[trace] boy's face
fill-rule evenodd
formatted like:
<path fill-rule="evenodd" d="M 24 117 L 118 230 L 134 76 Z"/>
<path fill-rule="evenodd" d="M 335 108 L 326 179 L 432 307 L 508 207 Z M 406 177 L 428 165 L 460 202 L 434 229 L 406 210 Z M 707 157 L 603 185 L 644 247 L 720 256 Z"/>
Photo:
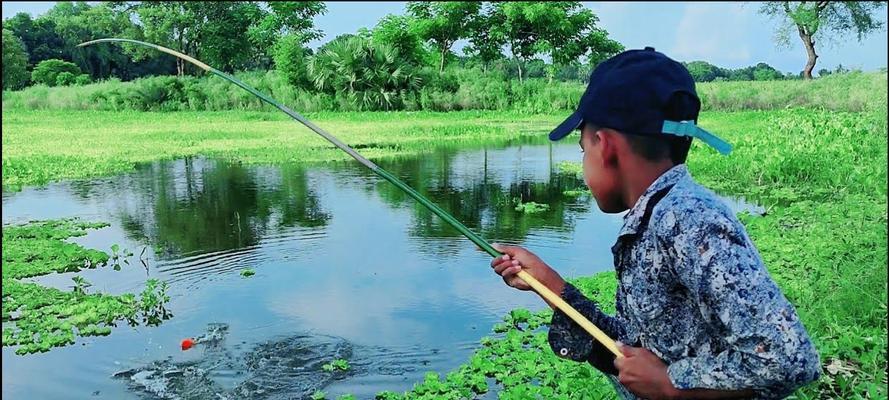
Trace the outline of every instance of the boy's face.
<path fill-rule="evenodd" d="M 627 209 L 622 201 L 619 186 L 619 175 L 614 161 L 615 141 L 616 137 L 610 132 L 595 127 L 585 123 L 581 132 L 580 146 L 583 152 L 583 171 L 585 183 L 591 191 L 600 209 L 607 213 L 618 213 Z"/>

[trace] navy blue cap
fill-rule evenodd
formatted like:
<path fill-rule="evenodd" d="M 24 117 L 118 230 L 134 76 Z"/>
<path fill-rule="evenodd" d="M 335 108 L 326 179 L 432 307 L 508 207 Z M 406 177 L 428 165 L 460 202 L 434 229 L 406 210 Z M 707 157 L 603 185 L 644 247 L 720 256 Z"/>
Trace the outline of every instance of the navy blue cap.
<path fill-rule="evenodd" d="M 548 137 L 554 141 L 562 139 L 587 121 L 599 127 L 605 127 L 629 134 L 644 135 L 670 135 L 700 139 L 724 154 L 728 154 L 733 146 L 696 125 L 700 110 L 700 101 L 697 95 L 693 78 L 684 66 L 650 47 L 644 49 L 625 51 L 601 63 L 591 74 L 588 86 L 581 98 L 577 110 L 551 132 Z"/>

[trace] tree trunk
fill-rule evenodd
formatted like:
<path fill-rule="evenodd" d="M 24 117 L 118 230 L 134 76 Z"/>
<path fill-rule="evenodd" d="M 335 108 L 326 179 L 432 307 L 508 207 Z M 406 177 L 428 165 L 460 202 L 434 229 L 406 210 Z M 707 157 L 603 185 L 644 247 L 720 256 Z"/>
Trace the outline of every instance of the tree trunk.
<path fill-rule="evenodd" d="M 440 52 L 440 65 L 439 74 L 443 73 L 443 69 L 445 61 L 446 54 L 448 50 L 448 47 L 443 46 Z"/>
<path fill-rule="evenodd" d="M 812 72 L 814 69 L 818 56 L 815 51 L 813 37 L 802 27 L 798 27 L 800 37 L 807 52 L 807 62 L 803 71 L 803 77 L 808 80 L 812 79 Z"/>
<path fill-rule="evenodd" d="M 522 82 L 523 84 L 523 76 L 522 65 L 521 60 L 517 59 L 516 60 L 517 64 L 518 76 L 521 84 Z"/>

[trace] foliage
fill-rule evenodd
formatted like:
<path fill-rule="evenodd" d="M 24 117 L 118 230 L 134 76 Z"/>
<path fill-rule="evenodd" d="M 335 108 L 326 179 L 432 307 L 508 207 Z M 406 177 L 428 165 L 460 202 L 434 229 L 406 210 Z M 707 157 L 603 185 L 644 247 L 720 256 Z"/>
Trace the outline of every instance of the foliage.
<path fill-rule="evenodd" d="M 308 57 L 312 51 L 304 47 L 302 37 L 295 34 L 289 34 L 280 38 L 277 43 L 275 48 L 274 57 L 275 67 L 282 75 L 286 77 L 288 82 L 296 88 L 307 89 L 312 86 L 311 80 L 308 74 L 307 67 Z"/>
<path fill-rule="evenodd" d="M 58 76 L 63 73 L 67 73 L 71 75 L 71 80 L 73 83 L 73 77 L 81 74 L 80 67 L 72 63 L 56 59 L 43 60 L 36 66 L 32 72 L 31 79 L 34 83 L 43 84 L 49 86 L 56 86 L 58 83 Z"/>
<path fill-rule="evenodd" d="M 124 47 L 124 51 L 110 46 L 93 46 L 77 49 L 76 44 L 102 37 L 139 37 L 138 29 L 125 13 L 117 11 L 107 4 L 90 5 L 85 2 L 58 2 L 44 15 L 38 18 L 46 18 L 53 22 L 54 30 L 64 45 L 63 59 L 71 61 L 92 78 L 101 79 L 111 76 L 112 72 L 123 78 L 132 78 L 136 68 L 127 53 L 129 46 Z"/>
<path fill-rule="evenodd" d="M 322 1 L 277 1 L 266 3 L 268 10 L 261 8 L 251 8 L 253 23 L 246 32 L 254 49 L 255 57 L 264 60 L 278 51 L 276 47 L 281 38 L 288 37 L 294 47 L 297 41 L 301 48 L 310 41 L 322 37 L 321 31 L 315 28 L 313 18 L 326 13 L 326 7 Z M 267 68 L 267 63 L 261 61 L 252 67 Z"/>
<path fill-rule="evenodd" d="M 454 43 L 458 40 L 466 37 L 474 17 L 479 11 L 481 7 L 481 2 L 463 2 L 459 1 L 445 2 L 433 2 L 419 1 L 407 3 L 407 12 L 413 18 L 412 23 L 419 38 L 432 44 L 437 50 L 439 57 L 439 72 L 443 72 L 445 65 L 445 61 Z"/>
<path fill-rule="evenodd" d="M 269 2 L 264 6 L 259 2 L 218 2 L 203 4 L 184 1 L 140 2 L 124 6 L 137 16 L 146 40 L 181 51 L 224 71 L 232 71 L 250 66 L 264 68 L 270 66 L 278 36 L 292 35 L 302 44 L 319 37 L 320 33 L 313 28 L 312 18 L 327 11 L 322 2 Z M 141 58 L 153 56 L 156 51 L 149 49 L 141 49 L 137 52 Z M 184 74 L 186 64 L 177 58 L 177 73 Z"/>
<path fill-rule="evenodd" d="M 490 36 L 506 44 L 514 59 L 527 61 L 540 55 L 549 55 L 555 64 L 565 64 L 577 60 L 583 56 L 595 63 L 605 59 L 623 50 L 623 46 L 607 37 L 607 32 L 595 25 L 598 19 L 591 11 L 581 6 L 579 2 L 499 2 L 493 4 L 487 24 L 492 31 Z M 523 73 L 519 69 L 519 79 L 523 81 Z"/>
<path fill-rule="evenodd" d="M 49 59 L 62 59 L 68 51 L 62 37 L 55 31 L 55 22 L 48 18 L 38 18 L 34 21 L 28 13 L 20 12 L 13 17 L 3 21 L 3 29 L 8 29 L 17 37 L 21 40 L 28 54 L 28 65 L 32 67 L 41 61 Z"/>
<path fill-rule="evenodd" d="M 387 44 L 393 47 L 398 54 L 400 58 L 410 65 L 419 65 L 427 56 L 428 50 L 424 47 L 423 40 L 417 32 L 417 24 L 415 20 L 409 16 L 393 15 L 390 14 L 382 18 L 377 24 L 371 32 L 371 39 L 376 44 Z"/>
<path fill-rule="evenodd" d="M 117 321 L 126 321 L 131 325 L 143 324 L 156 325 L 172 316 L 164 307 L 169 300 L 166 284 L 152 279 L 147 281 L 145 288 L 139 297 L 129 293 L 116 296 L 88 293 L 89 283 L 80 276 L 71 277 L 75 284 L 70 292 L 26 282 L 21 279 L 54 273 L 69 273 L 108 265 L 109 257 L 106 253 L 64 241 L 69 237 L 86 235 L 86 230 L 106 227 L 105 223 L 87 223 L 69 219 L 65 220 L 32 222 L 24 225 L 7 225 L 3 227 L 3 267 L 2 271 L 3 311 L 3 346 L 19 346 L 15 353 L 20 355 L 48 351 L 52 348 L 74 344 L 76 336 L 84 337 L 110 334 Z"/>
<path fill-rule="evenodd" d="M 338 98 L 343 100 L 339 105 L 341 109 L 352 110 L 389 110 L 402 108 L 409 92 L 417 87 L 419 83 L 412 70 L 411 66 L 403 62 L 393 48 L 387 45 L 377 44 L 368 39 L 360 37 L 351 37 L 333 43 L 312 59 L 308 66 L 308 71 L 316 88 L 324 93 L 335 94 Z"/>
<path fill-rule="evenodd" d="M 4 28 L 2 32 L 2 76 L 3 90 L 12 89 L 19 89 L 25 86 L 29 78 L 26 70 L 28 59 L 28 55 L 22 41 L 10 31 Z"/>
<path fill-rule="evenodd" d="M 250 268 L 241 270 L 240 275 L 243 277 L 249 277 L 255 275 L 255 271 L 252 269 L 248 269 Z"/>

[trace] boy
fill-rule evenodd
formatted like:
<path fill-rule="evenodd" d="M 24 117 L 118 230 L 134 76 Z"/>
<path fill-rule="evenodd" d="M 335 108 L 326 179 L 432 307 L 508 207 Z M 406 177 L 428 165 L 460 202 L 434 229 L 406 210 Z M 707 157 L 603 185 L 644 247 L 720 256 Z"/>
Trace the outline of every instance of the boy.
<path fill-rule="evenodd" d="M 682 65 L 649 47 L 642 50 L 630 50 L 609 59 L 595 69 L 577 110 L 549 134 L 556 141 L 581 128 L 584 179 L 603 212 L 618 213 L 629 209 L 612 251 L 619 284 L 616 299 L 617 316 L 608 316 L 534 254 L 520 247 L 495 246 L 506 255 L 496 258 L 491 265 L 509 286 L 528 291 L 528 285 L 515 275 L 523 269 L 555 292 L 616 341 L 625 357 L 617 359 L 561 311 L 555 310 L 548 338 L 554 352 L 564 358 L 590 363 L 609 377 L 622 398 L 674 399 L 679 398 L 780 398 L 820 376 L 820 359 L 795 311 L 768 274 L 755 247 L 734 214 L 713 193 L 694 182 L 684 164 L 693 136 L 727 155 L 732 146 L 696 126 L 700 105 L 692 78 Z"/>

